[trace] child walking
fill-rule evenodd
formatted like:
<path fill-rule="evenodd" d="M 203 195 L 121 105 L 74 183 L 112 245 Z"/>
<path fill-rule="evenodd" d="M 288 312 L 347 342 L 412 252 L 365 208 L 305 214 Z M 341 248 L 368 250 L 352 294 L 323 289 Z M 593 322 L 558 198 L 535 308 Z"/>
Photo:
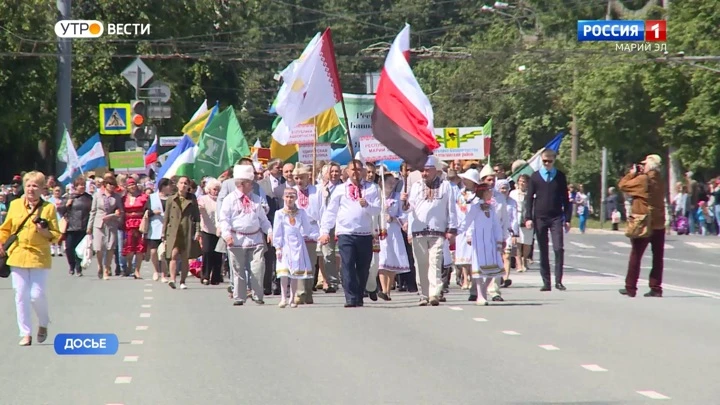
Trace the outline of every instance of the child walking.
<path fill-rule="evenodd" d="M 312 227 L 308 216 L 304 210 L 298 208 L 296 204 L 298 196 L 296 188 L 285 188 L 283 199 L 285 208 L 276 212 L 273 227 L 273 245 L 276 249 L 277 261 L 276 273 L 281 285 L 281 300 L 278 306 L 284 309 L 289 301 L 291 308 L 296 308 L 295 297 L 297 292 L 298 280 L 314 279 L 315 266 L 310 260 L 305 241 L 310 240 L 317 240 L 319 235 L 316 227 Z"/>

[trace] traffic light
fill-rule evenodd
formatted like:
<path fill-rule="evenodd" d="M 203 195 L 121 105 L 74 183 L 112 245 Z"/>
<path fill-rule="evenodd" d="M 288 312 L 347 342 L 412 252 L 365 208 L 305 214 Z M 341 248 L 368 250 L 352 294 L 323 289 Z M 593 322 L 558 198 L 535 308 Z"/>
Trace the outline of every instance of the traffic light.
<path fill-rule="evenodd" d="M 145 101 L 141 100 L 133 100 L 131 103 L 131 111 L 132 115 L 131 119 L 132 129 L 132 133 L 131 137 L 137 140 L 144 139 L 146 134 L 147 108 Z"/>

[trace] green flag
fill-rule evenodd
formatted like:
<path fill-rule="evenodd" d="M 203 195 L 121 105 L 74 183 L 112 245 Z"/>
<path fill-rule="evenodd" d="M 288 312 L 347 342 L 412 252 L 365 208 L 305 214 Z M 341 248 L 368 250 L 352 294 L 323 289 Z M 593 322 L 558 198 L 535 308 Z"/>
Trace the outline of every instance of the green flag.
<path fill-rule="evenodd" d="M 58 150 L 57 155 L 58 160 L 67 163 L 68 161 L 68 153 L 67 138 L 68 138 L 67 134 L 68 132 L 66 127 L 65 126 L 64 130 L 61 143 L 59 146 Z"/>
<path fill-rule="evenodd" d="M 250 150 L 232 106 L 217 114 L 204 130 L 199 142 L 197 155 L 195 160 L 194 173 L 194 179 L 199 182 L 205 176 L 218 177 L 241 158 L 250 156 Z"/>

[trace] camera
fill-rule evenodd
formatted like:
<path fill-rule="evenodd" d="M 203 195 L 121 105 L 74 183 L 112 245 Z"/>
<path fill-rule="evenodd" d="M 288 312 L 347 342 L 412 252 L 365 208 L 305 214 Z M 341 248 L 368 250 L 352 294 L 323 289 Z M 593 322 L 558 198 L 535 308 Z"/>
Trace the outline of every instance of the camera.
<path fill-rule="evenodd" d="M 643 173 L 644 171 L 644 165 L 639 164 L 635 164 L 635 169 L 637 173 Z"/>
<path fill-rule="evenodd" d="M 49 227 L 49 223 L 46 219 L 38 217 L 33 220 L 33 224 L 34 223 L 41 226 L 40 227 L 44 229 L 48 229 Z"/>

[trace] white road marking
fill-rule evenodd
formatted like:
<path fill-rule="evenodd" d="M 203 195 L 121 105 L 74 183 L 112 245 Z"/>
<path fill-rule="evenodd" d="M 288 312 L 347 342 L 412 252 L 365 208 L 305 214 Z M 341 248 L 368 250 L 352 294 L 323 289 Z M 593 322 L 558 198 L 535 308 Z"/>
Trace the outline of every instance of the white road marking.
<path fill-rule="evenodd" d="M 571 255 L 567 255 L 567 256 L 575 258 L 590 259 L 599 259 L 598 257 L 594 256 L 581 255 L 577 255 L 569 254 Z"/>
<path fill-rule="evenodd" d="M 131 383 L 132 379 L 132 377 L 126 376 L 120 376 L 115 378 L 115 384 L 127 384 Z"/>
<path fill-rule="evenodd" d="M 629 248 L 633 247 L 632 246 L 632 245 L 626 242 L 616 241 L 614 242 L 608 242 L 611 244 L 618 247 Z"/>
<path fill-rule="evenodd" d="M 462 311 L 463 309 L 463 308 L 456 306 L 447 307 L 451 310 L 456 311 Z"/>
<path fill-rule="evenodd" d="M 145 298 L 144 296 L 144 300 L 153 300 L 154 298 L 150 296 L 146 296 Z"/>
<path fill-rule="evenodd" d="M 149 328 L 149 326 L 136 326 L 135 330 L 137 331 L 141 331 L 148 330 Z"/>
<path fill-rule="evenodd" d="M 593 249 L 596 247 L 594 246 L 585 244 L 577 242 L 575 242 L 571 241 L 570 243 L 578 247 L 588 249 Z"/>
<path fill-rule="evenodd" d="M 666 243 L 665 242 L 664 248 L 665 250 L 674 249 L 674 246 L 670 245 Z"/>
<path fill-rule="evenodd" d="M 557 347 L 552 345 L 539 345 L 539 347 L 544 349 L 548 351 L 554 351 L 561 350 Z"/>
<path fill-rule="evenodd" d="M 509 330 L 505 330 L 507 331 L 503 331 L 504 334 L 514 336 L 521 335 L 521 334 L 515 331 Z"/>
<path fill-rule="evenodd" d="M 149 313 L 141 313 L 140 316 L 142 318 L 150 318 L 151 316 L 151 314 Z"/>
<path fill-rule="evenodd" d="M 655 391 L 635 391 L 639 394 L 647 397 L 653 399 L 670 399 L 670 397 L 666 396 Z"/>
<path fill-rule="evenodd" d="M 598 365 L 594 364 L 590 364 L 588 365 L 582 365 L 582 367 L 590 371 L 597 372 L 605 372 L 609 370 L 603 368 Z"/>
<path fill-rule="evenodd" d="M 141 307 L 144 308 L 151 308 L 151 304 L 142 304 Z"/>
<path fill-rule="evenodd" d="M 488 320 L 484 318 L 473 318 L 474 321 L 479 322 L 487 322 Z"/>
<path fill-rule="evenodd" d="M 131 343 L 133 345 L 141 345 L 145 342 L 142 340 L 132 340 Z"/>
<path fill-rule="evenodd" d="M 143 286 L 150 287 L 154 286 L 153 285 L 152 283 L 147 283 Z"/>
<path fill-rule="evenodd" d="M 123 362 L 138 362 L 139 356 L 124 356 Z"/>
<path fill-rule="evenodd" d="M 153 290 L 151 289 L 144 289 L 144 292 L 149 293 L 153 292 Z"/>

